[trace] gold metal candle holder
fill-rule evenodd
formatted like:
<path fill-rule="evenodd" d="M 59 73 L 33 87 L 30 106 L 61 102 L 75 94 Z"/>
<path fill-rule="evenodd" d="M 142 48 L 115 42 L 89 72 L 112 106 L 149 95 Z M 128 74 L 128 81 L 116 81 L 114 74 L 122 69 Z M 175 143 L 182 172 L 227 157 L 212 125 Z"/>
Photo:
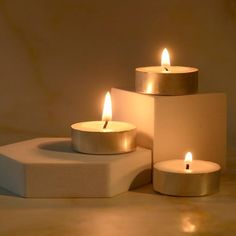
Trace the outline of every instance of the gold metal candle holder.
<path fill-rule="evenodd" d="M 89 122 L 82 122 L 74 124 L 71 127 L 72 146 L 74 150 L 82 153 L 95 154 L 117 154 L 129 152 L 134 151 L 136 147 L 136 127 L 133 125 L 125 122 L 109 121 L 105 130 L 103 127 L 105 122 L 101 121 L 91 121 Z"/>
<path fill-rule="evenodd" d="M 165 48 L 162 53 L 161 60 L 161 66 L 157 66 L 145 67 L 136 68 L 136 76 L 135 83 L 136 91 L 140 93 L 146 94 L 161 95 L 179 95 L 192 94 L 197 92 L 198 88 L 198 69 L 190 67 L 172 66 L 170 62 L 170 57 L 167 49 Z"/>
<path fill-rule="evenodd" d="M 162 95 L 179 95 L 192 94 L 198 92 L 198 69 L 190 67 L 170 66 L 168 70 L 163 69 L 163 66 L 154 66 L 152 67 L 144 67 L 136 68 L 136 72 L 135 87 L 137 92 L 145 94 Z"/>
<path fill-rule="evenodd" d="M 155 164 L 153 170 L 153 184 L 154 190 L 163 194 L 175 196 L 202 196 L 212 194 L 219 190 L 220 176 L 220 166 L 217 164 L 212 162 L 197 160 L 194 161 L 197 166 L 203 167 L 201 171 L 197 171 L 191 170 L 191 165 L 187 164 L 185 168 L 182 160 L 171 160 L 167 161 L 161 162 Z M 183 164 L 183 169 L 175 168 Z"/>
<path fill-rule="evenodd" d="M 108 91 L 105 98 L 102 117 L 102 121 L 95 121 L 81 122 L 71 125 L 72 146 L 74 150 L 82 153 L 95 154 L 117 154 L 129 152 L 134 151 L 136 147 L 136 127 L 132 124 L 125 122 L 116 121 L 112 121 L 112 104 L 111 97 Z"/>

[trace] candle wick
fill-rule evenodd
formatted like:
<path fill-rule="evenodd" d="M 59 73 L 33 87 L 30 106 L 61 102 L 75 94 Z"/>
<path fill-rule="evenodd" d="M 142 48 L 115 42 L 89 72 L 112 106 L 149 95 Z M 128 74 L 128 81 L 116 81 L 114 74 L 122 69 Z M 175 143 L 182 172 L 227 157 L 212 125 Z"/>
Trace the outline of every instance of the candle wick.
<path fill-rule="evenodd" d="M 186 170 L 189 170 L 190 169 L 190 165 L 188 164 L 186 164 Z"/>
<path fill-rule="evenodd" d="M 103 129 L 106 129 L 108 124 L 108 120 L 106 120 L 103 126 Z"/>
<path fill-rule="evenodd" d="M 167 67 L 165 67 L 163 68 L 167 71 L 169 71 Z"/>

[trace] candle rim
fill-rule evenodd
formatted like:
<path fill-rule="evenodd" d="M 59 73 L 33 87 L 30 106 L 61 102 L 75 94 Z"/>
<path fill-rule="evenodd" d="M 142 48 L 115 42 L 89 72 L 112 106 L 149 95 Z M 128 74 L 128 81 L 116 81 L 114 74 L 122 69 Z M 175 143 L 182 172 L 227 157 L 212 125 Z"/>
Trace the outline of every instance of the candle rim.
<path fill-rule="evenodd" d="M 170 67 L 170 71 L 163 71 L 163 66 L 147 66 L 145 67 L 137 67 L 136 70 L 137 72 L 150 73 L 155 73 L 168 74 L 166 75 L 171 74 L 180 74 L 191 73 L 198 72 L 199 70 L 198 68 L 185 66 L 168 66 L 169 69 Z M 183 71 L 173 72 L 171 71 L 171 67 L 173 69 L 183 69 L 187 71 Z M 160 71 L 155 71 L 155 69 L 160 69 Z"/>
<path fill-rule="evenodd" d="M 89 123 L 91 124 L 97 122 L 95 123 L 100 123 L 102 128 L 104 121 L 97 121 L 91 120 L 93 121 L 84 121 L 75 123 L 71 125 L 71 129 L 72 129 L 83 132 L 94 133 L 99 133 L 103 132 L 106 133 L 120 133 L 130 131 L 132 130 L 136 130 L 136 126 L 134 124 L 126 122 L 121 121 L 117 121 L 113 120 L 108 122 L 108 128 L 99 130 L 87 130 L 81 126 L 84 124 Z M 113 123 L 122 124 L 120 125 L 124 124 L 126 125 L 125 129 L 121 130 L 113 130 L 109 129 L 109 123 Z M 78 127 L 79 126 L 81 127 Z M 129 126 L 131 127 L 128 127 Z"/>
<path fill-rule="evenodd" d="M 204 174 L 213 173 L 218 171 L 221 170 L 221 166 L 217 163 L 209 161 L 196 159 L 192 161 L 191 165 L 190 163 L 190 169 L 192 169 L 192 171 L 190 172 L 186 172 L 185 167 L 184 169 L 185 163 L 183 159 L 172 159 L 170 160 L 169 160 L 158 162 L 154 165 L 154 168 L 156 168 L 161 171 L 166 172 L 172 173 L 185 174 L 193 174 L 191 175 L 198 174 Z M 196 162 L 200 162 L 203 163 L 210 165 L 211 165 L 212 168 L 209 170 L 195 170 L 191 168 L 192 167 L 194 166 Z M 183 170 L 169 170 L 168 165 L 168 163 L 174 162 L 172 161 L 177 161 L 181 164 L 183 164 Z M 165 163 L 167 166 L 162 167 L 163 163 Z"/>

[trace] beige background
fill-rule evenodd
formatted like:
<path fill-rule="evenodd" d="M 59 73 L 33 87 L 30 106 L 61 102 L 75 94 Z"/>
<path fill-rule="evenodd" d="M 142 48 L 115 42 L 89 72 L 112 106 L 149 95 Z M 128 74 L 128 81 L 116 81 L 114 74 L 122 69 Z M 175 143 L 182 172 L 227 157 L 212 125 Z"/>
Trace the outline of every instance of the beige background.
<path fill-rule="evenodd" d="M 76 121 L 100 119 L 103 96 L 110 87 L 134 87 L 134 67 L 159 64 L 161 48 L 167 47 L 172 57 L 172 64 L 194 66 L 200 68 L 200 90 L 205 91 L 224 91 L 228 97 L 228 135 L 231 148 L 236 146 L 236 77 L 235 73 L 236 63 L 236 1 L 232 0 L 197 0 L 193 1 L 185 0 L 134 0 L 120 1 L 102 0 L 98 1 L 82 0 L 9 0 L 0 2 L 0 119 L 0 144 L 8 143 L 19 140 L 37 136 L 68 136 L 70 132 L 69 125 Z"/>

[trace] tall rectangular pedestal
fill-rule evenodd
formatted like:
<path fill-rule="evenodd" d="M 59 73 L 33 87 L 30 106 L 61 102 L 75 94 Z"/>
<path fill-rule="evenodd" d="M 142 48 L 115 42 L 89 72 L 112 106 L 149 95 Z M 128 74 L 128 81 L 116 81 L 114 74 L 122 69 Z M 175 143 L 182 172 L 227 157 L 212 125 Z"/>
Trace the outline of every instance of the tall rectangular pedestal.
<path fill-rule="evenodd" d="M 207 93 L 178 96 L 161 96 L 145 95 L 130 91 L 113 88 L 112 91 L 113 113 L 113 119 L 117 120 L 130 122 L 136 125 L 138 133 L 137 138 L 138 145 L 153 149 L 153 159 L 154 163 L 160 161 L 178 158 L 184 158 L 184 154 L 188 151 L 193 152 L 193 158 L 212 161 L 220 164 L 223 169 L 225 167 L 226 145 L 226 96 L 222 93 Z"/>

